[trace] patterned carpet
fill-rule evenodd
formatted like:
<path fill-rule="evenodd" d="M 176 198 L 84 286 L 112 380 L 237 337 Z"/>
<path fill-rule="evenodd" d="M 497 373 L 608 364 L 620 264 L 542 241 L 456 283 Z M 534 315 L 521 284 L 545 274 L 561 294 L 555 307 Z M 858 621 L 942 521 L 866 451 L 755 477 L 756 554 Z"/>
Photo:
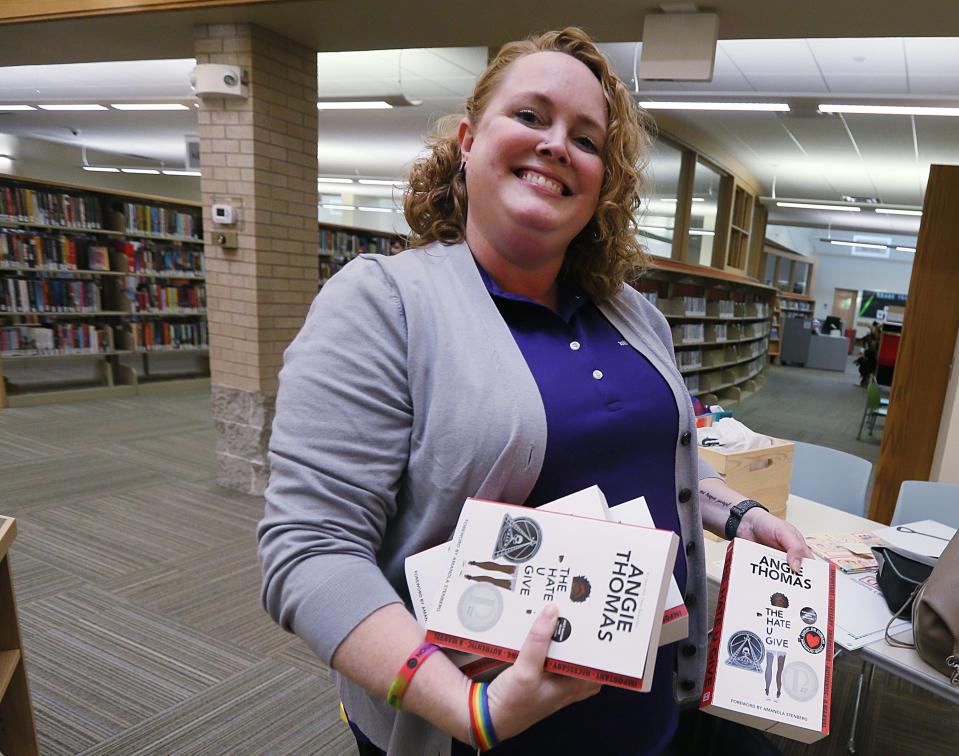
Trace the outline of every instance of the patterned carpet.
<path fill-rule="evenodd" d="M 253 529 L 262 509 L 262 500 L 221 489 L 214 482 L 214 439 L 207 394 L 56 405 L 0 411 L 0 512 L 19 518 L 11 558 L 41 749 L 47 756 L 155 754 L 159 755 L 356 754 L 351 735 L 337 717 L 337 700 L 326 669 L 298 639 L 279 630 L 260 609 Z M 860 741 L 860 754 L 921 754 L 954 752 L 959 733 L 956 710 L 932 696 L 877 672 Z M 861 390 L 831 375 L 810 385 L 808 371 L 776 367 L 763 390 L 738 412 L 777 428 L 798 427 L 812 441 L 813 428 L 854 440 L 864 400 Z M 811 747 L 779 741 L 787 754 L 844 754 L 858 664 L 841 656 L 833 708 L 835 735 Z M 831 398 L 829 422 L 810 422 L 798 397 L 811 392 Z"/>

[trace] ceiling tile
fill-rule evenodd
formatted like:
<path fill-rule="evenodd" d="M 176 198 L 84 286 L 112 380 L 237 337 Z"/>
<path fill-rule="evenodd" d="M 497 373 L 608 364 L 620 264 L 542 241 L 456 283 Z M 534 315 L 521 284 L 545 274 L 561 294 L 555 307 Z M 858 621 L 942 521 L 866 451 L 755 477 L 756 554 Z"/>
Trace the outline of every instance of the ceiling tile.
<path fill-rule="evenodd" d="M 907 116 L 867 115 L 854 115 L 848 114 L 843 117 L 864 158 L 881 166 L 884 162 L 904 160 L 915 162 L 915 153 L 913 143 L 911 119 Z M 834 119 L 839 120 L 838 115 Z"/>
<path fill-rule="evenodd" d="M 751 81 L 754 75 L 778 75 L 795 76 L 800 75 L 819 76 L 816 62 L 805 41 L 800 39 L 788 40 L 722 40 L 717 45 Z"/>
<path fill-rule="evenodd" d="M 825 73 L 825 77 L 831 93 L 835 95 L 850 94 L 871 94 L 887 96 L 894 96 L 908 93 L 908 79 L 905 72 L 885 74 L 870 73 Z"/>
<path fill-rule="evenodd" d="M 756 91 L 772 93 L 827 93 L 828 89 L 822 76 L 817 73 L 813 74 L 766 74 L 758 73 L 749 75 L 748 79 Z"/>
<path fill-rule="evenodd" d="M 904 41 L 907 63 L 910 76 L 917 74 L 941 74 L 945 72 L 959 70 L 959 37 L 945 37 L 941 38 L 906 38 Z"/>
<path fill-rule="evenodd" d="M 896 74 L 905 75 L 905 57 L 901 38 L 849 38 L 847 39 L 809 39 L 808 43 L 820 68 L 825 75 L 836 74 Z"/>
<path fill-rule="evenodd" d="M 950 69 L 944 68 L 945 73 L 927 74 L 915 74 L 910 68 L 909 79 L 909 88 L 911 94 L 953 97 L 959 96 L 959 71 L 959 65 Z"/>

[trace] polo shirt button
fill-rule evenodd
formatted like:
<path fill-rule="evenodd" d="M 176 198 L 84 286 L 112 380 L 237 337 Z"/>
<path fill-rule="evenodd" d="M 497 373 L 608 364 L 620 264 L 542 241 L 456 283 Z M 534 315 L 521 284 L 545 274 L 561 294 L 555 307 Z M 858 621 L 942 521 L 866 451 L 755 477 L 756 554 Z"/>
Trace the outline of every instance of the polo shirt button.
<path fill-rule="evenodd" d="M 688 692 L 695 689 L 695 681 L 688 679 L 683 679 L 680 683 L 680 688 L 684 691 Z"/>
<path fill-rule="evenodd" d="M 575 351 L 579 350 L 581 346 L 580 342 L 573 340 L 569 345 L 571 350 Z"/>
<path fill-rule="evenodd" d="M 689 594 L 684 598 L 684 602 L 688 610 L 689 609 L 693 609 L 696 605 L 697 599 L 695 594 Z"/>
<path fill-rule="evenodd" d="M 691 555 L 695 550 L 695 541 L 691 541 L 686 544 L 685 549 L 686 554 Z"/>
<path fill-rule="evenodd" d="M 603 375 L 602 371 L 598 370 L 594 370 L 592 373 L 592 377 L 597 380 L 603 379 Z"/>
<path fill-rule="evenodd" d="M 689 446 L 691 439 L 691 432 L 687 431 L 681 435 L 680 442 L 682 446 Z"/>
<path fill-rule="evenodd" d="M 680 503 L 685 503 L 689 502 L 692 497 L 692 491 L 687 488 L 683 488 L 678 495 L 678 499 Z"/>
<path fill-rule="evenodd" d="M 682 647 L 682 655 L 686 657 L 690 657 L 694 656 L 697 652 L 697 647 L 693 644 L 684 644 Z"/>

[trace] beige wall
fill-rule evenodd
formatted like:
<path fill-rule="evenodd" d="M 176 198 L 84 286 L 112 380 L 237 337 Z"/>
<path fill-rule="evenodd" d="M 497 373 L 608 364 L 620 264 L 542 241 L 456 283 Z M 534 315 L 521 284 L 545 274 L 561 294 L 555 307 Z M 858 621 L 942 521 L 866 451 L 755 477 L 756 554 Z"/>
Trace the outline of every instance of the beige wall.
<path fill-rule="evenodd" d="M 959 364 L 959 340 L 958 338 L 953 354 L 951 374 L 944 402 L 937 443 L 929 480 L 959 484 L 959 370 L 956 369 Z"/>

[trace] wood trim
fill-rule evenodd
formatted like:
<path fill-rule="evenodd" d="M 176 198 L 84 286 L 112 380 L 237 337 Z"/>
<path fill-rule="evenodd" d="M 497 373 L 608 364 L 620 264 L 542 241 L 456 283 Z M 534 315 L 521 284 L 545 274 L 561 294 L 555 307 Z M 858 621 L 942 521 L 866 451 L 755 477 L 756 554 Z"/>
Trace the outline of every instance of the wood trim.
<path fill-rule="evenodd" d="M 649 270 L 662 270 L 748 286 L 760 289 L 770 293 L 776 293 L 776 289 L 766 285 L 755 279 L 735 273 L 687 262 L 655 257 Z"/>
<path fill-rule="evenodd" d="M 749 246 L 747 257 L 746 271 L 748 276 L 759 279 L 762 273 L 763 253 L 768 213 L 764 205 L 754 199 L 752 223 L 751 224 Z"/>
<path fill-rule="evenodd" d="M 676 210 L 674 218 L 673 240 L 671 252 L 673 260 L 686 261 L 688 254 L 688 244 L 694 179 L 697 154 L 687 149 L 683 149 L 681 155 L 681 162 L 679 178 L 677 188 L 677 197 Z"/>
<path fill-rule="evenodd" d="M 96 16 L 129 14 L 145 12 L 198 9 L 228 5 L 264 4 L 273 0 L 45 0 L 41 3 L 34 0 L 7 0 L 0 4 L 0 24 L 16 23 Z"/>
<path fill-rule="evenodd" d="M 727 263 L 731 236 L 731 227 L 737 182 L 733 176 L 723 171 L 721 173 L 720 186 L 713 244 L 711 266 L 718 269 L 724 270 L 728 267 Z"/>
<path fill-rule="evenodd" d="M 959 234 L 959 216 L 955 211 L 955 198 L 959 196 L 959 166 L 932 165 L 930 174 L 908 294 L 904 324 L 869 512 L 870 519 L 889 524 L 893 515 L 901 483 L 905 480 L 928 480 L 935 452 L 959 323 L 959 256 L 954 252 Z"/>
<path fill-rule="evenodd" d="M 810 296 L 781 291 L 779 291 L 779 296 L 783 298 L 813 303 L 815 300 Z"/>
<path fill-rule="evenodd" d="M 0 181 L 12 181 L 37 186 L 43 190 L 54 188 L 72 190 L 111 196 L 149 201 L 163 204 L 197 208 L 203 208 L 202 203 L 193 201 L 127 191 L 47 180 L 8 174 L 0 174 Z"/>

